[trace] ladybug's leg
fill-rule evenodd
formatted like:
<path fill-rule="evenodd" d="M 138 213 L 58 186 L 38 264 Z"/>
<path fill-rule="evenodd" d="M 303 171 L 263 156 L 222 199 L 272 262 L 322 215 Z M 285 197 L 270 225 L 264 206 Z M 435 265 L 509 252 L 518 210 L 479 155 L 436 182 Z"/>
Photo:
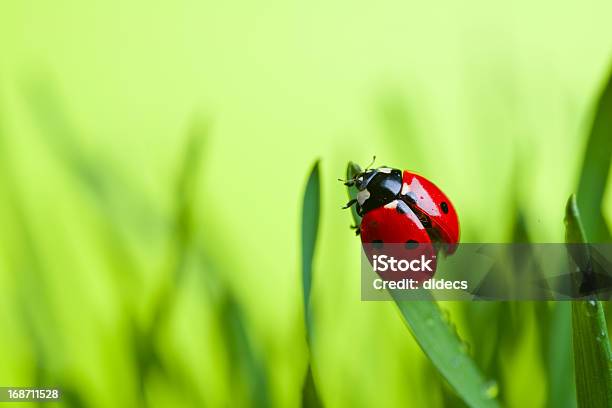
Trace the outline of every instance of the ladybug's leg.
<path fill-rule="evenodd" d="M 343 207 L 341 208 L 343 209 L 347 209 L 349 208 L 356 203 L 357 203 L 357 199 L 353 199 L 351 200 Z"/>
<path fill-rule="evenodd" d="M 361 231 L 359 226 L 357 225 L 351 225 L 350 227 L 351 229 L 355 229 L 355 233 L 356 235 L 360 235 Z"/>

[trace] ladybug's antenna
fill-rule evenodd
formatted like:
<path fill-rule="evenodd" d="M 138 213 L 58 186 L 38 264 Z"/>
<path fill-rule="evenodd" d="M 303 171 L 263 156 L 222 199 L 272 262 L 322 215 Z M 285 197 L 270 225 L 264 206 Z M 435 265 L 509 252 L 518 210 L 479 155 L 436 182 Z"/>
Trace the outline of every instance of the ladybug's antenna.
<path fill-rule="evenodd" d="M 371 162 L 370 163 L 365 169 L 364 172 L 365 172 L 370 169 L 375 162 L 376 158 L 376 155 L 374 155 Z"/>
<path fill-rule="evenodd" d="M 345 186 L 349 186 L 350 187 L 354 185 L 355 183 L 355 179 L 352 179 L 346 180 L 338 178 L 337 180 L 344 183 Z"/>
<path fill-rule="evenodd" d="M 371 162 L 369 164 L 363 171 L 359 170 L 359 173 L 360 174 L 355 174 L 353 178 L 349 179 L 342 179 L 338 178 L 338 181 L 343 182 L 345 186 L 349 186 L 350 187 L 354 185 L 355 185 L 356 179 L 358 175 L 367 172 L 372 166 L 375 162 L 376 158 L 376 156 L 374 155 Z"/>

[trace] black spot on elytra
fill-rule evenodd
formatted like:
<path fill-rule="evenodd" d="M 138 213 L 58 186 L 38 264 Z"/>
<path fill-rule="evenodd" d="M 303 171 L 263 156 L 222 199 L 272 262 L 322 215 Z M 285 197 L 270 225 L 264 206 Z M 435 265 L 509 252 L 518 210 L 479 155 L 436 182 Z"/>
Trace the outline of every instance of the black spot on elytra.
<path fill-rule="evenodd" d="M 441 202 L 440 206 L 444 214 L 447 214 L 449 210 L 448 208 L 448 204 L 447 203 L 443 201 L 444 202 Z"/>
<path fill-rule="evenodd" d="M 375 249 L 381 249 L 383 246 L 383 241 L 381 240 L 374 240 L 373 239 L 372 244 Z"/>
<path fill-rule="evenodd" d="M 418 242 L 415 240 L 408 240 L 405 245 L 406 249 L 410 250 L 414 249 L 418 247 Z"/>

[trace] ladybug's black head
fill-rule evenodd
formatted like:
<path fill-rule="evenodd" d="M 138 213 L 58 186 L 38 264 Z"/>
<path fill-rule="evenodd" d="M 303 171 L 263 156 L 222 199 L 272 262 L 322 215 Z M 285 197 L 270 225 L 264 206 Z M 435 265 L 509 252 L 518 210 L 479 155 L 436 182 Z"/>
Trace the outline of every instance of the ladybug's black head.
<path fill-rule="evenodd" d="M 358 188 L 357 201 L 357 212 L 362 215 L 371 210 L 387 204 L 391 202 L 397 198 L 401 190 L 402 184 L 402 174 L 401 170 L 385 167 L 379 167 L 379 168 L 367 170 L 356 175 L 354 179 L 354 185 Z"/>

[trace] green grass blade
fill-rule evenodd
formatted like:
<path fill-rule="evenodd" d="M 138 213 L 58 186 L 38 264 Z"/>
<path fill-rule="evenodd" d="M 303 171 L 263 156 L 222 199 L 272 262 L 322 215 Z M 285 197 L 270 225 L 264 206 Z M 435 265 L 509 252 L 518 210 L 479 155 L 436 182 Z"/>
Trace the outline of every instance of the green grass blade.
<path fill-rule="evenodd" d="M 402 316 L 418 344 L 439 372 L 451 386 L 462 400 L 470 407 L 499 407 L 496 399 L 499 390 L 497 384 L 493 381 L 486 381 L 479 369 L 467 352 L 466 344 L 462 342 L 455 331 L 444 318 L 436 302 L 430 301 L 418 301 L 414 302 L 396 302 Z"/>
<path fill-rule="evenodd" d="M 604 312 L 601 302 L 593 299 L 589 300 L 572 302 L 572 331 L 575 371 L 577 401 L 579 407 L 600 408 L 607 408 L 612 407 L 612 358 Z M 571 243 L 583 243 L 587 242 L 575 197 L 572 195 L 568 201 L 566 209 L 566 242 Z M 580 252 L 576 250 L 569 255 L 581 270 L 588 262 L 589 253 L 586 248 Z"/>
<path fill-rule="evenodd" d="M 472 359 L 467 353 L 467 346 L 458 336 L 455 330 L 444 317 L 442 312 L 435 301 L 425 301 L 405 302 L 395 301 L 406 324 L 419 345 L 438 371 L 446 380 L 462 400 L 470 407 L 498 407 L 497 396 L 499 391 L 497 384 L 493 381 L 487 381 L 480 370 Z M 347 168 L 347 178 L 351 178 L 360 171 L 360 167 L 350 161 Z M 354 187 L 348 187 L 349 198 L 355 198 L 357 192 Z M 353 212 L 354 221 L 359 224 L 360 218 Z"/>
<path fill-rule="evenodd" d="M 578 243 L 578 244 L 587 242 L 581 215 L 578 208 L 577 197 L 571 194 L 566 205 L 565 223 L 566 229 L 566 243 Z M 576 251 L 571 254 L 577 265 L 584 267 L 587 262 L 590 255 L 588 252 L 588 247 L 583 247 L 580 252 Z"/>
<path fill-rule="evenodd" d="M 317 161 L 313 166 L 307 182 L 303 200 L 302 225 L 302 273 L 303 293 L 304 309 L 306 321 L 307 335 L 310 340 L 311 328 L 310 297 L 312 282 L 312 278 L 313 260 L 318 230 L 320 210 L 320 187 L 319 162 Z"/>
<path fill-rule="evenodd" d="M 596 407 L 608 408 L 612 406 L 612 377 L 610 359 L 610 347 L 605 318 L 601 302 L 592 300 L 588 301 L 577 301 L 572 303 L 573 345 L 578 407 L 598 408 Z"/>
<path fill-rule="evenodd" d="M 302 267 L 303 297 L 307 343 L 309 350 L 309 360 L 306 374 L 302 389 L 302 406 L 315 408 L 323 406 L 322 405 L 313 376 L 311 360 L 312 330 L 313 329 L 310 302 L 310 297 L 312 285 L 313 260 L 315 251 L 319 224 L 321 195 L 320 190 L 320 184 L 319 161 L 316 161 L 313 166 L 307 182 L 304 194 L 302 212 Z"/>
<path fill-rule="evenodd" d="M 592 211 L 585 211 L 582 215 L 582 221 L 585 229 L 592 242 L 602 242 L 610 239 L 610 233 L 602 213 L 601 205 L 603 199 L 612 160 L 612 106 L 612 77 L 611 75 L 597 104 L 593 121 L 585 152 L 578 188 L 577 197 L 579 207 L 583 209 L 592 209 Z"/>

